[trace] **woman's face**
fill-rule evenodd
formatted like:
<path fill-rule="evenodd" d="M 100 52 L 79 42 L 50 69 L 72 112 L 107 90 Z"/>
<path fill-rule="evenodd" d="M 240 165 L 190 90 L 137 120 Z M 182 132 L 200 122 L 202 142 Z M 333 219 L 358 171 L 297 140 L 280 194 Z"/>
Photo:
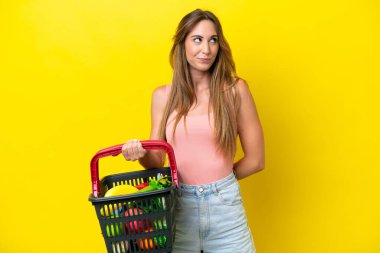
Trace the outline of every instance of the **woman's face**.
<path fill-rule="evenodd" d="M 202 20 L 197 24 L 187 36 L 185 41 L 185 45 L 186 57 L 191 70 L 203 71 L 202 72 L 208 71 L 214 62 L 218 52 L 219 48 L 218 38 L 216 30 L 213 22 L 208 20 Z"/>

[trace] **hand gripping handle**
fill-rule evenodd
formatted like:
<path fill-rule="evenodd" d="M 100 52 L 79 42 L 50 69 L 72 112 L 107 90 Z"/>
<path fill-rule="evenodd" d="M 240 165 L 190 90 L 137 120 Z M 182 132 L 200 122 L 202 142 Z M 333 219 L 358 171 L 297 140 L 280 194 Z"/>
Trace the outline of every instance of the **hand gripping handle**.
<path fill-rule="evenodd" d="M 114 146 L 103 149 L 97 152 L 91 161 L 91 169 L 92 191 L 94 197 L 98 197 L 100 193 L 99 167 L 99 159 L 104 157 L 111 156 L 116 156 L 122 153 L 122 149 L 123 143 L 118 145 Z M 173 149 L 169 143 L 163 141 L 155 140 L 144 140 L 146 141 L 141 141 L 142 147 L 147 150 L 164 150 L 168 155 L 169 160 L 169 164 L 171 171 L 172 180 L 175 184 L 178 189 L 178 183 L 177 168 Z"/>

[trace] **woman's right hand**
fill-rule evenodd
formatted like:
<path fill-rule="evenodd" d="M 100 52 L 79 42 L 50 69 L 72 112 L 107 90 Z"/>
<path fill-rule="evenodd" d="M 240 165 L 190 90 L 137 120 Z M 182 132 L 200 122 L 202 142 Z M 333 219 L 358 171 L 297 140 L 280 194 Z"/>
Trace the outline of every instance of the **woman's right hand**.
<path fill-rule="evenodd" d="M 124 157 L 127 161 L 134 161 L 138 160 L 146 155 L 147 151 L 142 146 L 141 142 L 137 139 L 131 139 L 133 140 L 128 140 L 122 147 L 122 153 Z"/>

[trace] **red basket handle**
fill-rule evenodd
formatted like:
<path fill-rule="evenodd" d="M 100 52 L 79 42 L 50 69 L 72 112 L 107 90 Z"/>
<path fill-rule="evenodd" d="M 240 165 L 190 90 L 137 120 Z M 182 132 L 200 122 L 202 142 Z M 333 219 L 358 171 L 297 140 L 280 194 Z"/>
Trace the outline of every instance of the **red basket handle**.
<path fill-rule="evenodd" d="M 103 149 L 97 152 L 91 161 L 91 170 L 92 188 L 93 196 L 97 198 L 100 193 L 99 167 L 99 159 L 104 157 L 111 156 L 116 156 L 122 153 L 122 149 L 123 143 L 118 145 L 114 146 Z M 143 148 L 149 150 L 164 150 L 168 154 L 169 162 L 170 167 L 172 176 L 172 180 L 178 188 L 178 183 L 177 168 L 173 149 L 169 143 L 163 141 L 155 140 L 146 140 L 141 142 Z"/>

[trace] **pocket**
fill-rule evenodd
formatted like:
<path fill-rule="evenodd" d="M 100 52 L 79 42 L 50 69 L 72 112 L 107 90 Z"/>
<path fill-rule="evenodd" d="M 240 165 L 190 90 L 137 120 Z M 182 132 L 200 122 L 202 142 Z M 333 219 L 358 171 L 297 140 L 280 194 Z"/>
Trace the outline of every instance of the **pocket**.
<path fill-rule="evenodd" d="M 221 203 L 227 205 L 237 205 L 242 203 L 242 197 L 239 184 L 237 183 L 239 182 L 234 182 L 234 183 L 227 187 L 219 190 L 218 192 L 218 196 Z"/>

